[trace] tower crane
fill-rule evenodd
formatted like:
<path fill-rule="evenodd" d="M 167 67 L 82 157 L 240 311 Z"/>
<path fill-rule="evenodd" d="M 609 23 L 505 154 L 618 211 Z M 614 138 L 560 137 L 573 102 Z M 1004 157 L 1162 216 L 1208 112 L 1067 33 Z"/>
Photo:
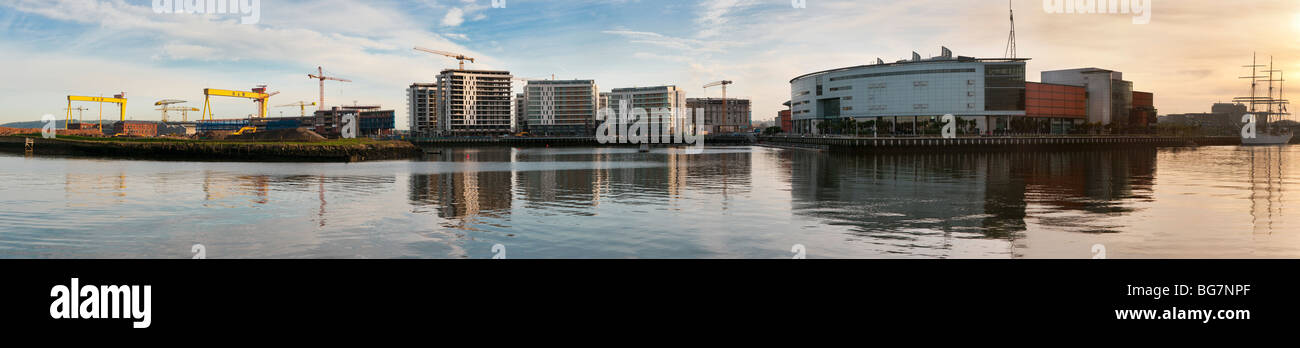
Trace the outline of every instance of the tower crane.
<path fill-rule="evenodd" d="M 197 112 L 202 110 L 192 107 L 177 107 L 165 106 L 161 108 L 155 110 L 163 111 L 163 122 L 169 122 L 167 115 L 168 111 L 177 111 L 181 112 L 183 117 L 182 122 L 188 122 L 188 112 Z"/>
<path fill-rule="evenodd" d="M 304 101 L 300 101 L 295 103 L 282 105 L 277 105 L 277 107 L 300 107 L 301 117 L 305 117 L 305 108 L 308 106 L 314 106 L 318 104 L 314 102 L 309 103 Z"/>
<path fill-rule="evenodd" d="M 464 70 L 464 62 L 467 60 L 474 64 L 476 58 L 469 57 L 461 54 L 443 51 L 435 50 L 419 47 L 413 48 L 418 51 L 441 55 L 455 59 L 459 60 L 459 70 Z"/>
<path fill-rule="evenodd" d="M 161 106 L 161 108 L 155 110 L 162 111 L 161 116 L 161 120 L 164 122 L 168 122 L 168 111 L 179 111 L 183 108 L 174 108 L 170 106 L 172 105 L 185 103 L 187 101 L 172 99 L 166 99 L 155 102 L 155 106 Z"/>
<path fill-rule="evenodd" d="M 323 71 L 323 68 L 318 66 L 318 70 L 317 74 L 308 74 L 309 78 L 316 79 L 320 80 L 320 89 L 319 110 L 325 110 L 325 81 L 329 80 L 341 82 L 352 82 L 351 80 L 334 77 L 326 76 Z M 305 109 L 303 113 L 305 117 Z"/>
<path fill-rule="evenodd" d="M 78 111 L 78 114 L 79 124 L 84 124 L 84 119 L 83 112 L 88 110 L 90 110 L 82 106 L 79 106 L 75 108 L 67 108 L 63 109 L 66 110 L 70 113 L 72 111 Z M 65 128 L 68 128 L 67 124 L 65 122 Z"/>
<path fill-rule="evenodd" d="M 729 117 L 728 108 L 728 102 L 726 94 L 726 90 L 727 86 L 734 83 L 733 81 L 724 80 L 710 83 L 703 86 L 703 88 L 707 90 L 708 88 L 717 86 L 721 86 L 722 88 L 723 113 L 722 117 L 724 121 Z"/>

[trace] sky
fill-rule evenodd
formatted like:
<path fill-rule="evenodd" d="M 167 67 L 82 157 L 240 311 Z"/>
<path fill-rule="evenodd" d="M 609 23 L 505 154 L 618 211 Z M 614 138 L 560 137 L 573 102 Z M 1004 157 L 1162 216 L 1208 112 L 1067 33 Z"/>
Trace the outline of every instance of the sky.
<path fill-rule="evenodd" d="M 1003 58 L 1010 28 L 1007 0 L 805 0 L 802 8 L 790 0 L 504 0 L 504 7 L 494 7 L 492 0 L 260 0 L 257 23 L 243 24 L 244 14 L 156 13 L 153 0 L 6 0 L 0 3 L 0 53 L 0 123 L 39 120 L 42 114 L 64 115 L 67 95 L 107 96 L 127 92 L 129 119 L 159 120 L 154 101 L 177 98 L 201 109 L 204 88 L 247 90 L 262 84 L 282 93 L 271 98 L 271 105 L 318 101 L 319 81 L 306 77 L 320 66 L 329 74 L 354 82 L 326 82 L 326 105 L 380 105 L 397 111 L 398 129 L 407 125 L 405 88 L 414 82 L 432 82 L 439 70 L 456 67 L 456 60 L 412 50 L 416 46 L 460 53 L 478 58 L 466 68 L 508 70 L 521 78 L 594 79 L 603 91 L 621 87 L 678 85 L 692 97 L 721 97 L 720 89 L 700 87 L 715 80 L 732 80 L 727 96 L 752 99 L 755 121 L 771 120 L 790 97 L 789 80 L 799 75 L 834 68 L 910 58 L 914 50 L 924 57 L 937 56 L 945 45 L 961 56 Z M 1028 80 L 1037 81 L 1042 70 L 1094 67 L 1122 71 L 1139 91 L 1154 92 L 1160 114 L 1208 112 L 1210 104 L 1249 94 L 1249 84 L 1239 80 L 1256 51 L 1264 62 L 1273 55 L 1277 69 L 1300 73 L 1300 0 L 1152 0 L 1149 24 L 1135 24 L 1132 14 L 1069 14 L 1048 12 L 1042 0 L 1011 0 L 1016 12 L 1017 56 L 1028 59 Z M 212 107 L 218 118 L 243 117 L 256 111 L 248 100 L 212 98 Z M 297 116 L 298 107 L 273 107 L 270 116 Z M 77 104 L 91 109 L 85 118 L 96 118 L 96 104 Z M 116 117 L 116 106 L 106 105 L 105 117 Z"/>

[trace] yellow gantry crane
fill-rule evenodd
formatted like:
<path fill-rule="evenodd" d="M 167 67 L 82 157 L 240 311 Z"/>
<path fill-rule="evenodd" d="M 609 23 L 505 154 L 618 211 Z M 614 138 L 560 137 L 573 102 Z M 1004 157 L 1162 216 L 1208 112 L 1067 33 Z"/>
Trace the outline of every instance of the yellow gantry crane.
<path fill-rule="evenodd" d="M 435 50 L 419 47 L 414 47 L 415 50 L 429 53 L 441 55 L 455 59 L 459 60 L 459 70 L 464 70 L 464 62 L 467 60 L 474 64 L 476 58 L 469 57 L 461 54 L 443 51 Z"/>
<path fill-rule="evenodd" d="M 111 103 L 118 104 L 120 108 L 120 117 L 121 121 L 125 122 L 125 108 L 127 101 L 125 97 L 125 91 L 111 98 L 101 97 L 77 96 L 68 95 L 67 121 L 65 121 L 65 130 L 67 129 L 68 123 L 71 119 L 72 102 L 77 101 L 100 103 L 100 108 L 99 112 L 100 114 L 99 128 L 102 133 L 102 113 L 103 103 Z"/>
<path fill-rule="evenodd" d="M 202 116 L 204 120 L 213 120 L 212 110 L 210 106 L 210 96 L 230 97 L 252 99 L 258 106 L 259 112 L 257 118 L 265 118 L 267 114 L 267 102 L 270 97 L 280 93 L 276 92 L 266 93 L 266 85 L 260 85 L 250 91 L 243 91 L 216 89 L 204 89 L 205 100 L 202 112 Z"/>
<path fill-rule="evenodd" d="M 314 106 L 318 104 L 314 102 L 309 103 L 304 101 L 300 101 L 292 104 L 279 105 L 276 107 L 300 107 L 301 117 L 305 117 L 305 108 L 308 106 Z"/>

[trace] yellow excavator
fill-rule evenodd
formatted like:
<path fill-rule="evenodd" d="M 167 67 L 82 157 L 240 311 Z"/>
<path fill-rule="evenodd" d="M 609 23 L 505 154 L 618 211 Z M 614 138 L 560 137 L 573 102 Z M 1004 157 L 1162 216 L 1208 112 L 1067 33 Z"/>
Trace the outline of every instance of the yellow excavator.
<path fill-rule="evenodd" d="M 250 126 L 247 126 L 243 127 L 239 130 L 231 134 L 234 135 L 241 135 L 247 132 L 248 133 L 256 133 L 257 129 L 258 128 Z"/>

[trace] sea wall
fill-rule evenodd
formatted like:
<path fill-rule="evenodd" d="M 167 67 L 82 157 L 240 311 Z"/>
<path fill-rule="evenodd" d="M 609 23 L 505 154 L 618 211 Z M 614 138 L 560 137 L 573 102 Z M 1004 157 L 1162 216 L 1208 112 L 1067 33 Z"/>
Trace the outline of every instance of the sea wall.
<path fill-rule="evenodd" d="M 966 137 L 951 139 L 928 137 L 902 138 L 803 137 L 785 136 L 763 136 L 758 138 L 761 144 L 766 144 L 789 147 L 798 147 L 837 151 L 938 152 L 967 151 L 996 151 L 1000 150 L 1019 151 L 1054 150 L 1071 150 L 1097 148 L 1140 147 L 1146 146 L 1157 147 L 1206 146 L 1241 145 L 1241 139 L 1236 137 L 1183 137 L 1161 136 L 1054 136 L 1032 137 Z"/>
<path fill-rule="evenodd" d="M 207 141 L 146 142 L 134 141 L 96 141 L 34 138 L 33 155 L 71 155 L 150 159 L 218 161 L 311 162 L 352 162 L 382 160 L 395 160 L 417 158 L 423 154 L 421 149 L 406 141 L 391 141 L 349 144 L 316 144 L 268 142 L 262 143 Z M 0 137 L 0 150 L 10 152 L 24 152 L 24 137 Z"/>

